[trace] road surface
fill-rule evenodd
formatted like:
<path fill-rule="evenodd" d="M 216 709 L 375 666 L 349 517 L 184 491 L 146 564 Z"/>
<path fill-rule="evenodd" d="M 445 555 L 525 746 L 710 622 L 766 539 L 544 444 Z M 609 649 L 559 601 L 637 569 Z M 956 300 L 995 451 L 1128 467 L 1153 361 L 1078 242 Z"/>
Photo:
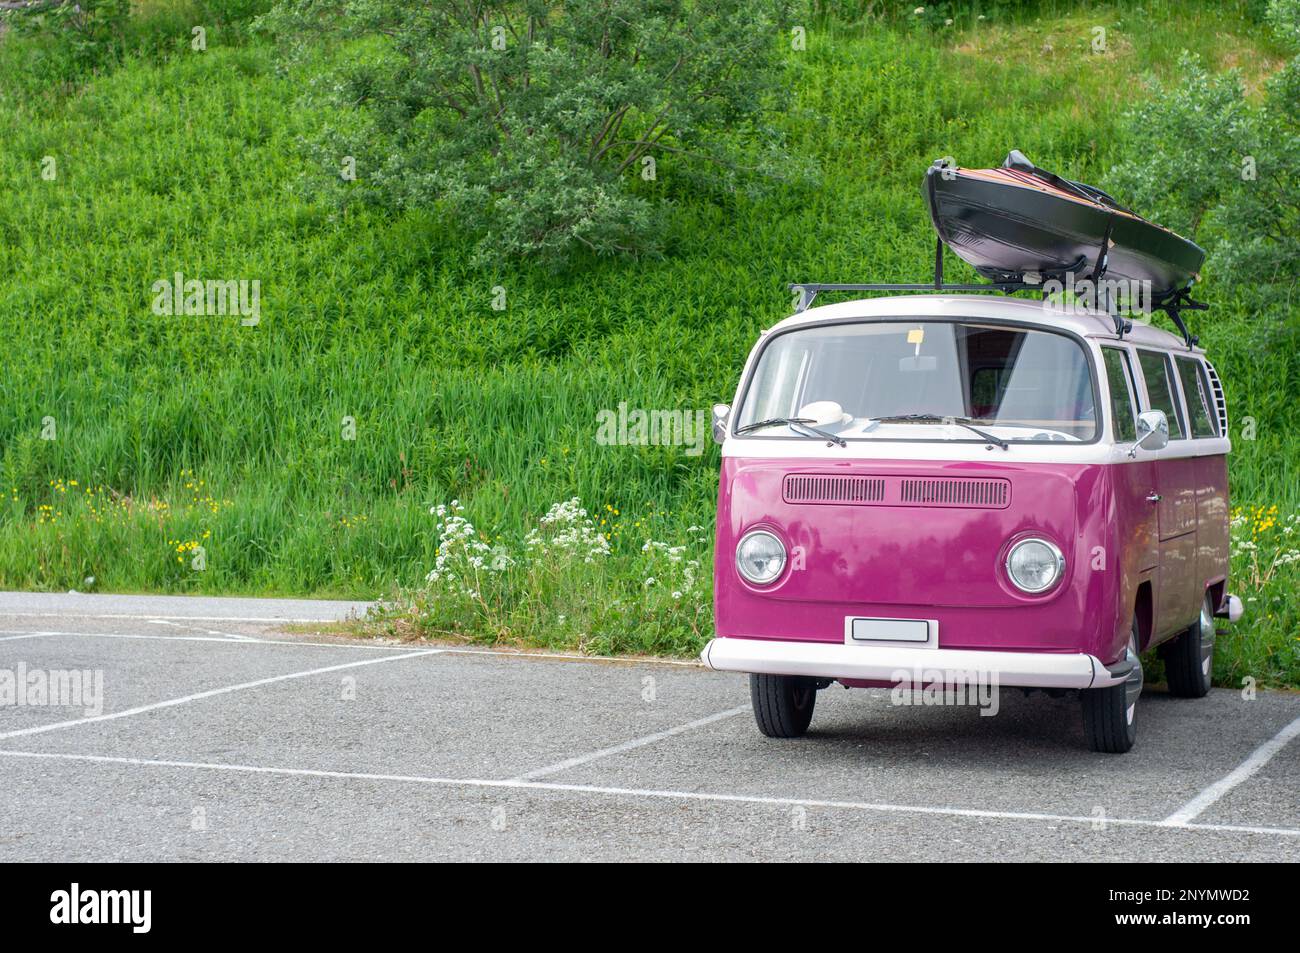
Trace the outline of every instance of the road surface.
<path fill-rule="evenodd" d="M 1128 756 L 1095 755 L 1085 746 L 1076 699 L 1005 692 L 996 718 L 970 708 L 894 707 L 887 691 L 824 690 L 808 737 L 794 741 L 765 740 L 753 726 L 745 680 L 685 663 L 601 661 L 419 644 L 359 643 L 285 632 L 286 622 L 328 621 L 364 611 L 364 604 L 269 600 L 0 594 L 0 677 L 86 672 L 77 706 L 36 703 L 0 706 L 0 861 L 431 860 L 1297 860 L 1300 845 L 1300 694 L 1215 690 L 1206 700 L 1180 700 L 1150 688 L 1142 699 L 1140 741 Z"/>

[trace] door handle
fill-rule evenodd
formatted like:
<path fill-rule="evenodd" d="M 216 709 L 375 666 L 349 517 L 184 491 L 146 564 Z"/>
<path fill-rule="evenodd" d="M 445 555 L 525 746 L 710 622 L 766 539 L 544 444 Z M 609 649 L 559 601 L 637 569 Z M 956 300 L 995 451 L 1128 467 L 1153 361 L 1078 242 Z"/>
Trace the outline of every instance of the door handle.
<path fill-rule="evenodd" d="M 1160 494 L 1156 492 L 1151 492 L 1146 496 L 1146 500 L 1151 503 L 1158 503 L 1162 498 Z"/>

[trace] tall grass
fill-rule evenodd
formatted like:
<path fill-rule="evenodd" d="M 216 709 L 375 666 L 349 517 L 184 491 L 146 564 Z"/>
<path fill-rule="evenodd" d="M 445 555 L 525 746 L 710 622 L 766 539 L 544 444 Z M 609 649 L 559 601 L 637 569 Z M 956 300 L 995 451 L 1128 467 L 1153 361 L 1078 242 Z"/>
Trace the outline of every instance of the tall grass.
<path fill-rule="evenodd" d="M 300 106 L 312 63 L 280 72 L 273 50 L 242 27 L 210 33 L 206 53 L 188 49 L 188 12 L 161 21 L 153 43 L 68 90 L 38 92 L 27 41 L 0 38 L 0 314 L 6 324 L 0 396 L 0 587 L 193 591 L 373 596 L 422 583 L 439 545 L 429 506 L 456 498 L 484 533 L 520 536 L 552 503 L 577 496 L 591 509 L 654 510 L 663 542 L 685 542 L 688 526 L 712 523 L 718 458 L 712 446 L 697 457 L 678 447 L 606 447 L 595 442 L 597 411 L 619 406 L 694 410 L 731 397 L 738 370 L 759 331 L 789 313 L 789 280 L 924 280 L 933 241 L 918 187 L 924 166 L 946 154 L 969 166 L 995 164 L 1013 146 L 1060 173 L 1102 183 L 1121 146 L 1112 136 L 1118 108 L 1170 72 L 1182 47 L 1257 81 L 1278 56 L 1251 21 L 1249 5 L 1148 3 L 1101 6 L 1059 3 L 1015 14 L 996 4 L 992 20 L 921 27 L 903 18 L 814 21 L 807 50 L 788 54 L 797 105 L 782 121 L 824 175 L 818 188 L 720 207 L 694 200 L 675 182 L 671 159 L 660 161 L 658 183 L 677 204 L 664 259 L 593 263 L 560 276 L 510 264 L 482 272 L 465 265 L 472 242 L 457 225 L 417 211 L 394 217 L 354 210 L 343 216 L 299 198 L 295 182 L 312 174 L 298 139 L 332 118 Z M 1209 277 L 1203 292 L 1217 310 L 1197 327 L 1224 377 L 1234 418 L 1255 417 L 1257 441 L 1237 440 L 1231 476 L 1238 501 L 1300 506 L 1294 355 L 1283 330 L 1263 330 Z M 151 283 L 179 271 L 189 277 L 260 281 L 261 323 L 247 328 L 235 317 L 160 317 L 151 312 Z M 625 586 L 645 541 L 630 531 L 613 542 L 609 586 Z M 677 649 L 699 637 L 685 623 L 648 647 Z M 1091 51 L 1091 26 L 1108 28 L 1109 51 Z M 187 541 L 204 547 L 206 568 L 193 570 Z M 41 178 L 44 157 L 55 157 L 57 178 Z M 493 310 L 495 287 L 505 288 L 506 310 Z M 635 635 L 609 643 L 636 649 Z"/>

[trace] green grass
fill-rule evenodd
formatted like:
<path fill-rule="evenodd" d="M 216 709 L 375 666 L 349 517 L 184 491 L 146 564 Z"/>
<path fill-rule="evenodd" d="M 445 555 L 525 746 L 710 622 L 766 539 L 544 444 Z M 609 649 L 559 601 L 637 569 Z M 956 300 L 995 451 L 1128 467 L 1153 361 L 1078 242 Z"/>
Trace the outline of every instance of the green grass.
<path fill-rule="evenodd" d="M 824 177 L 816 188 L 722 209 L 676 193 L 671 161 L 660 162 L 659 182 L 678 202 L 662 260 L 595 263 L 560 276 L 511 265 L 491 273 L 469 269 L 470 237 L 426 214 L 334 213 L 300 199 L 294 185 L 308 170 L 299 139 L 330 118 L 299 105 L 309 68 L 279 73 L 273 49 L 241 30 L 211 31 L 207 53 L 193 53 L 158 20 L 162 40 L 69 90 L 39 91 L 27 42 L 0 38 L 0 311 L 7 325 L 0 398 L 0 587 L 101 590 L 297 594 L 368 597 L 421 586 L 439 543 L 429 505 L 458 498 L 483 532 L 517 542 L 552 503 L 577 496 L 595 513 L 655 513 L 652 523 L 621 525 L 608 567 L 559 589 L 541 627 L 518 615 L 458 624 L 467 638 L 513 638 L 622 651 L 688 651 L 707 631 L 707 577 L 687 613 L 644 595 L 644 538 L 686 544 L 689 526 L 713 523 L 717 450 L 602 447 L 593 439 L 600 408 L 702 408 L 732 395 L 738 371 L 758 332 L 789 312 L 789 280 L 925 280 L 932 241 L 918 185 L 925 165 L 946 154 L 969 166 L 996 164 L 1012 146 L 1060 173 L 1100 183 L 1124 147 L 1114 136 L 1119 103 L 1150 94 L 1187 47 L 1218 67 L 1240 65 L 1253 85 L 1282 57 L 1243 10 L 1230 4 L 1152 2 L 1141 5 L 1045 4 L 1014 19 L 925 31 L 905 22 L 811 25 L 807 52 L 788 54 L 796 105 L 783 120 L 801 152 L 815 157 Z M 1300 414 L 1293 400 L 1299 351 L 1285 329 L 1261 329 L 1209 274 L 1202 290 L 1217 312 L 1197 328 L 1224 377 L 1234 420 L 1255 418 L 1257 440 L 1237 440 L 1231 464 L 1235 500 L 1300 509 Z M 243 328 L 236 317 L 155 317 L 150 284 L 178 270 L 188 277 L 259 280 L 262 322 Z M 1252 669 L 1271 681 L 1300 681 L 1293 600 L 1286 616 L 1250 626 Z M 1109 52 L 1090 51 L 1092 25 L 1107 27 Z M 206 569 L 193 570 L 185 542 L 205 547 Z M 40 178 L 45 155 L 57 160 L 55 181 Z M 496 285 L 507 289 L 507 310 L 491 308 Z M 582 608 L 601 604 L 632 606 L 623 614 Z M 44 418 L 54 418 L 56 440 L 41 439 Z M 344 439 L 344 417 L 355 418 L 355 440 Z"/>

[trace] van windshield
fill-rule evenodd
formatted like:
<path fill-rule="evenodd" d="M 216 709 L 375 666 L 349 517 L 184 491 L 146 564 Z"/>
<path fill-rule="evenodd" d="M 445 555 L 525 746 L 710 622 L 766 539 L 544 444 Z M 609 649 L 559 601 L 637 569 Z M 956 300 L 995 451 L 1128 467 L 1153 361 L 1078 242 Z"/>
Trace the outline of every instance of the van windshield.
<path fill-rule="evenodd" d="M 803 328 L 779 334 L 763 349 L 737 414 L 735 432 L 754 437 L 791 437 L 801 431 L 783 420 L 800 420 L 845 439 L 926 440 L 979 440 L 956 420 L 975 424 L 1003 440 L 1017 442 L 1090 441 L 1099 433 L 1089 359 L 1080 343 L 1063 334 L 1020 327 L 960 322 L 890 320 Z"/>

